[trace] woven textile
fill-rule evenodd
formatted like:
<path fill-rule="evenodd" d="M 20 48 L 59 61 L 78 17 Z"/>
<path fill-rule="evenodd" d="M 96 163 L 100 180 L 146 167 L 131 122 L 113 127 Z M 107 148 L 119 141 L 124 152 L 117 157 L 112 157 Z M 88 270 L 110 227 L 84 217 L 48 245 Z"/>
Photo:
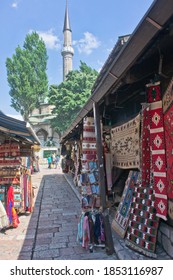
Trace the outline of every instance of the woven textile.
<path fill-rule="evenodd" d="M 150 134 L 149 127 L 150 123 L 149 114 L 149 108 L 144 108 L 144 110 L 142 112 L 142 144 L 141 142 L 142 148 L 141 162 L 142 178 L 142 183 L 145 185 L 149 185 L 150 181 Z"/>
<path fill-rule="evenodd" d="M 156 243 L 159 220 L 156 216 L 155 203 L 155 198 L 153 188 L 148 186 L 143 186 L 139 185 L 134 187 L 134 191 L 130 214 L 129 222 L 127 232 L 125 244 L 129 247 L 147 256 L 152 257 L 156 257 L 155 252 Z"/>
<path fill-rule="evenodd" d="M 8 227 L 9 223 L 9 220 L 7 214 L 3 205 L 1 201 L 0 202 L 0 229 L 5 228 L 3 227 Z"/>
<path fill-rule="evenodd" d="M 112 222 L 112 227 L 123 239 L 124 237 L 127 229 L 130 212 L 130 208 L 132 200 L 133 188 L 136 183 L 138 178 L 139 172 L 135 171 L 130 171 L 127 179 L 126 182 L 121 201 L 118 208 L 113 221 Z"/>
<path fill-rule="evenodd" d="M 152 152 L 152 165 L 154 177 L 155 203 L 157 214 L 157 216 L 165 220 L 167 220 L 167 190 L 166 167 L 165 144 L 165 139 L 163 123 L 163 118 L 162 101 L 158 101 L 158 102 L 151 103 L 150 108 L 149 115 L 150 113 L 150 140 Z"/>
<path fill-rule="evenodd" d="M 124 124 L 116 127 L 111 130 L 112 144 L 111 150 L 112 156 L 112 161 L 114 166 L 124 169 L 133 168 L 139 168 L 140 162 L 140 156 L 139 152 L 140 148 L 140 115 L 138 115 L 138 116 Z"/>
<path fill-rule="evenodd" d="M 166 150 L 167 176 L 167 181 L 168 185 L 167 192 L 168 198 L 172 198 L 173 200 L 173 152 L 172 154 L 173 146 L 173 105 L 172 105 L 165 114 L 164 117 L 165 136 L 166 142 Z"/>
<path fill-rule="evenodd" d="M 96 158 L 96 140 L 95 133 L 94 118 L 90 117 L 86 117 L 83 121 L 83 130 L 82 149 L 82 168 L 84 171 L 89 170 L 88 161 L 95 160 Z"/>
<path fill-rule="evenodd" d="M 163 112 L 165 113 L 169 108 L 173 102 L 173 78 L 172 78 L 165 93 L 164 92 L 163 101 Z"/>
<path fill-rule="evenodd" d="M 148 103 L 152 103 L 158 101 L 162 100 L 161 99 L 160 84 L 160 82 L 155 82 L 157 83 L 151 83 L 146 85 L 147 91 L 147 101 Z"/>

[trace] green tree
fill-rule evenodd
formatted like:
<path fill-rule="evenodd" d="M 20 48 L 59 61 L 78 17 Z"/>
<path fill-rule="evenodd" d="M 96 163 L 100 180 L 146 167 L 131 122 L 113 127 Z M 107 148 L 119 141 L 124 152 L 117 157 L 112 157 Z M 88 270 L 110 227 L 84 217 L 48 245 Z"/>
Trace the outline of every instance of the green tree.
<path fill-rule="evenodd" d="M 26 121 L 34 108 L 39 106 L 39 102 L 43 101 L 45 97 L 48 93 L 48 81 L 46 71 L 48 58 L 46 49 L 45 45 L 43 41 L 36 32 L 31 32 L 33 33 L 27 35 L 24 42 L 23 47 L 18 46 L 15 51 L 15 54 L 12 55 L 12 58 L 7 58 L 6 62 L 7 74 L 7 79 L 10 87 L 11 105 L 16 111 L 21 113 Z"/>
<path fill-rule="evenodd" d="M 66 80 L 59 85 L 51 85 L 49 91 L 49 103 L 55 106 L 53 113 L 56 117 L 52 119 L 52 126 L 56 129 L 58 133 L 61 133 L 67 129 L 75 118 L 77 114 L 86 102 L 91 94 L 91 89 L 95 81 L 98 74 L 96 70 L 90 68 L 84 62 L 80 62 L 79 70 L 74 70 L 69 72 Z"/>

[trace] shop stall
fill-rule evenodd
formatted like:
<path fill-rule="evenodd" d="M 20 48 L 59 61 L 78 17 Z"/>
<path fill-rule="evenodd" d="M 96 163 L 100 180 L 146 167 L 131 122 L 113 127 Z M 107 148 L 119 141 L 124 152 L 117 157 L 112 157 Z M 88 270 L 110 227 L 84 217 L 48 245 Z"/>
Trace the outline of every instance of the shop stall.
<path fill-rule="evenodd" d="M 6 211 L 9 222 L 8 226 L 17 227 L 19 223 L 18 214 L 21 213 L 31 213 L 33 209 L 33 194 L 32 187 L 31 168 L 30 164 L 28 164 L 33 156 L 33 144 L 39 144 L 38 140 L 34 133 L 28 130 L 26 123 L 22 121 L 19 121 L 7 116 L 1 112 L 0 115 L 0 197 L 2 212 Z M 1 223 L 1 227 L 4 225 L 5 228 L 8 224 Z"/>

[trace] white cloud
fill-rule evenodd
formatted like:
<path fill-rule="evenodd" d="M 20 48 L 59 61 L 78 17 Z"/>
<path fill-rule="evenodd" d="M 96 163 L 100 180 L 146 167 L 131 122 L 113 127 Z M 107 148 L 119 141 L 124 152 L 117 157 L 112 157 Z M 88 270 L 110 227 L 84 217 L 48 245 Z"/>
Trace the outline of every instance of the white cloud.
<path fill-rule="evenodd" d="M 47 31 L 35 31 L 39 34 L 40 38 L 42 38 L 45 43 L 46 47 L 49 49 L 59 49 L 61 46 L 60 41 L 58 37 L 58 36 L 55 35 L 53 29 L 51 29 Z"/>
<path fill-rule="evenodd" d="M 24 121 L 22 120 L 24 120 L 22 116 L 18 114 L 16 115 L 11 114 L 7 114 L 7 116 L 8 116 L 15 119 L 20 120 Z"/>
<path fill-rule="evenodd" d="M 17 2 L 13 2 L 11 5 L 12 8 L 16 9 L 18 6 L 18 2 L 16 1 Z"/>
<path fill-rule="evenodd" d="M 88 55 L 92 53 L 93 49 L 97 49 L 100 45 L 101 44 L 99 40 L 91 33 L 89 32 L 85 32 L 84 34 L 84 38 L 81 39 L 77 41 L 74 41 L 73 44 L 76 45 L 79 52 L 80 53 L 84 53 Z"/>

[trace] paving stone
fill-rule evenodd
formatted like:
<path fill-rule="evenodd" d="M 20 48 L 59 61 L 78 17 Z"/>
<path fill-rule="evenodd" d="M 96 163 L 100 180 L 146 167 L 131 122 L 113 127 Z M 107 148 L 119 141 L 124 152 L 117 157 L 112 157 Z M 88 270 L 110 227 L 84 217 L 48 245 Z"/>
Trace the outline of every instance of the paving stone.
<path fill-rule="evenodd" d="M 43 244 L 45 245 L 37 245 L 34 247 L 34 251 L 44 251 L 49 249 L 49 245 L 47 244 Z"/>
<path fill-rule="evenodd" d="M 59 248 L 60 256 L 65 256 L 74 255 L 75 253 L 74 249 L 72 248 L 61 248 L 60 250 Z"/>
<path fill-rule="evenodd" d="M 78 219 L 81 213 L 80 202 L 76 195 L 60 170 L 49 170 L 45 166 L 39 174 L 33 174 L 32 182 L 35 186 L 37 183 L 38 188 L 34 190 L 35 192 L 35 204 L 33 213 L 29 216 L 23 215 L 20 216 L 20 224 L 18 228 L 14 229 L 9 229 L 3 236 L 0 232 L 0 249 L 1 247 L 0 259 L 12 260 L 13 259 L 25 260 L 29 259 L 38 260 L 103 260 L 132 259 L 148 259 L 138 254 L 134 253 L 134 251 L 127 249 L 123 239 L 113 234 L 113 238 L 116 254 L 111 255 L 107 255 L 105 249 L 98 248 L 94 248 L 93 253 L 88 250 L 83 249 L 81 245 L 76 242 Z M 159 246 L 159 251 L 157 247 L 158 256 L 157 259 L 170 259 Z"/>
<path fill-rule="evenodd" d="M 49 246 L 50 249 L 54 249 L 67 248 L 68 247 L 67 244 L 69 243 L 65 242 L 60 242 L 56 243 L 51 243 Z"/>
<path fill-rule="evenodd" d="M 38 251 L 34 251 L 33 258 L 33 259 L 37 259 L 38 257 L 38 259 L 42 258 L 46 259 L 44 258 L 52 258 L 59 257 L 60 254 L 59 249 L 48 249 L 50 250 Z"/>

